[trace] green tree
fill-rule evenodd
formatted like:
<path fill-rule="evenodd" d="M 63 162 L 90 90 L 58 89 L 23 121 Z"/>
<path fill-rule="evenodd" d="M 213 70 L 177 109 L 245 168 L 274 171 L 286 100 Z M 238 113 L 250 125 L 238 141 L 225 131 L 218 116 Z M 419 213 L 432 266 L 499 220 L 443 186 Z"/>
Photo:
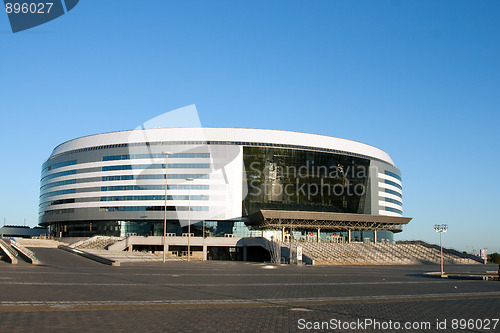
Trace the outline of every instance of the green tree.
<path fill-rule="evenodd" d="M 492 263 L 500 264 L 500 254 L 496 252 L 489 255 L 489 261 Z"/>

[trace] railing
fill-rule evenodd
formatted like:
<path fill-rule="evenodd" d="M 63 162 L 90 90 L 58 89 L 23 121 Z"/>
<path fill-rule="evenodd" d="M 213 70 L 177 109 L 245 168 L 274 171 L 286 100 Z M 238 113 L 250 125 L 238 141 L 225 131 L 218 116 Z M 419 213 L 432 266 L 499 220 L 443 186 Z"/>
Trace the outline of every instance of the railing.
<path fill-rule="evenodd" d="M 439 260 L 439 256 L 435 249 L 420 245 L 397 245 L 382 243 L 383 244 L 365 243 L 358 243 L 336 244 L 324 242 L 320 243 L 314 242 L 300 242 L 304 249 L 304 254 L 308 255 L 319 263 L 342 264 L 400 264 L 423 263 L 437 263 Z M 470 259 L 465 259 L 450 253 L 445 256 L 445 260 L 450 263 L 462 263 L 466 261 L 473 263 Z M 281 244 L 288 246 L 288 242 Z"/>
<path fill-rule="evenodd" d="M 4 241 L 5 240 L 0 239 L 0 250 L 6 254 L 9 258 L 12 264 L 17 264 L 17 257 L 18 253 L 8 244 Z"/>
<path fill-rule="evenodd" d="M 10 246 L 10 244 L 9 244 L 3 240 L 0 240 L 0 242 L 5 248 L 9 253 L 15 257 L 17 257 L 19 255 L 17 251 Z"/>
<path fill-rule="evenodd" d="M 16 250 L 22 254 L 33 264 L 40 264 L 40 261 L 36 258 L 34 253 L 30 250 L 21 245 L 13 238 L 11 238 L 10 241 L 10 245 Z"/>

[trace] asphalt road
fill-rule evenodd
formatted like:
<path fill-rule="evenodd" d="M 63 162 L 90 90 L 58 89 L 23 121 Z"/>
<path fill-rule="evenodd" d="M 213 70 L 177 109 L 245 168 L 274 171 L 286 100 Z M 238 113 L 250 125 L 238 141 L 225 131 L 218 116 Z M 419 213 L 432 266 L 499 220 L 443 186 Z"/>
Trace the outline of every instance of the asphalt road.
<path fill-rule="evenodd" d="M 57 249 L 31 248 L 44 265 L 34 266 L 25 264 L 11 265 L 0 261 L 0 327 L 6 332 L 11 329 L 21 332 L 114 331 L 131 332 L 284 332 L 305 331 L 316 326 L 324 329 L 314 331 L 339 331 L 484 332 L 500 332 L 500 322 L 494 326 L 495 319 L 500 319 L 500 282 L 438 279 L 421 276 L 423 272 L 439 270 L 439 266 L 422 265 L 414 266 L 281 266 L 277 267 L 256 263 L 210 261 L 206 262 L 128 263 L 118 267 L 106 266 Z M 446 271 L 474 271 L 497 270 L 497 265 L 445 266 Z M 396 321 L 400 325 L 414 325 L 411 329 L 394 327 Z M 446 329 L 436 329 L 438 321 L 442 327 L 445 319 Z M 460 319 L 475 320 L 461 325 Z"/>

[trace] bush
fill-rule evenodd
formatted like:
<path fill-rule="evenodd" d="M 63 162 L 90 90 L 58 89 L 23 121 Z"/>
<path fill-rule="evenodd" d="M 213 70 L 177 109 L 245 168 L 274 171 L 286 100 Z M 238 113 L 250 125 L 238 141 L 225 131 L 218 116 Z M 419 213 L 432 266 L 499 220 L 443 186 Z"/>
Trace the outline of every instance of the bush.
<path fill-rule="evenodd" d="M 495 252 L 490 255 L 489 256 L 489 262 L 492 263 L 500 264 L 500 254 Z"/>

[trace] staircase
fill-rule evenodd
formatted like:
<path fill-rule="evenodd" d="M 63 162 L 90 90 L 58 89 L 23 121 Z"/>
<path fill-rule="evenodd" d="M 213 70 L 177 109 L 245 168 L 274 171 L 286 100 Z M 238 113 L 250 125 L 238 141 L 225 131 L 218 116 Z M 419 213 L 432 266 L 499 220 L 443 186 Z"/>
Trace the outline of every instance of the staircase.
<path fill-rule="evenodd" d="M 329 243 L 301 242 L 296 244 L 303 247 L 303 253 L 315 261 L 316 265 L 395 265 L 418 264 L 439 264 L 441 259 L 440 250 L 430 246 L 426 246 L 422 244 L 385 244 L 363 243 Z M 444 264 L 479 264 L 480 262 L 476 259 L 465 256 L 460 256 L 460 253 L 455 251 L 457 253 L 443 252 Z M 288 247 L 290 243 L 282 243 L 281 246 Z"/>

